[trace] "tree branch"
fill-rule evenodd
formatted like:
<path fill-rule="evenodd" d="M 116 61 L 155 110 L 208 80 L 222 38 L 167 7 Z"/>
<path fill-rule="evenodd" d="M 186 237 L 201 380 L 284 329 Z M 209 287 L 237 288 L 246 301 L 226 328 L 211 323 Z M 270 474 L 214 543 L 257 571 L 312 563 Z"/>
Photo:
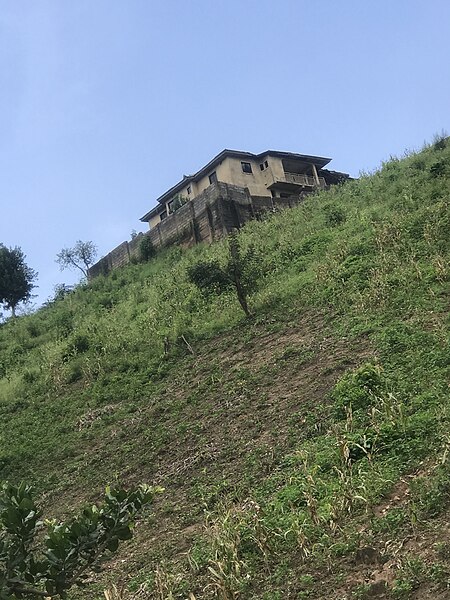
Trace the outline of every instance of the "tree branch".
<path fill-rule="evenodd" d="M 40 590 L 36 588 L 30 587 L 26 587 L 26 582 L 18 582 L 21 586 L 25 586 L 23 587 L 15 587 L 14 586 L 13 591 L 21 594 L 25 594 L 37 596 L 44 598 L 50 598 L 55 597 L 50 595 L 49 596 L 48 592 Z"/>

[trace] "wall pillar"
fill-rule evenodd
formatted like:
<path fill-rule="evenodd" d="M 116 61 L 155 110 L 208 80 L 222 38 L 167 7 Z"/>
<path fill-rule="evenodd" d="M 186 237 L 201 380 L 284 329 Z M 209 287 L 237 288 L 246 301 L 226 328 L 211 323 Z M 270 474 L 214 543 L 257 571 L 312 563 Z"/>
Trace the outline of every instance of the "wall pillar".
<path fill-rule="evenodd" d="M 320 183 L 316 166 L 313 162 L 312 164 L 312 171 L 316 186 L 319 187 L 320 187 Z"/>

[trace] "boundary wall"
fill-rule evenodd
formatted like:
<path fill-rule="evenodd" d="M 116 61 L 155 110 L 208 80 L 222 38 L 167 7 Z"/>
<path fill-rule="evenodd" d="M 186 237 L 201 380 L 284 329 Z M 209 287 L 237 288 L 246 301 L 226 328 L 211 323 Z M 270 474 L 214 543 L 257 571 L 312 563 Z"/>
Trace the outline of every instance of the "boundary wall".
<path fill-rule="evenodd" d="M 101 259 L 89 269 L 89 279 L 102 275 L 106 275 L 113 270 L 124 266 L 138 259 L 140 243 L 144 236 L 148 236 L 156 249 L 174 245 L 189 247 L 201 242 L 212 242 L 225 236 L 234 229 L 239 228 L 248 221 L 259 217 L 267 211 L 274 211 L 279 208 L 291 207 L 301 202 L 303 196 L 292 196 L 288 198 L 273 198 L 269 196 L 250 196 L 248 189 L 216 181 L 198 196 L 181 207 L 148 232 L 140 234 L 130 241 L 123 242 Z"/>

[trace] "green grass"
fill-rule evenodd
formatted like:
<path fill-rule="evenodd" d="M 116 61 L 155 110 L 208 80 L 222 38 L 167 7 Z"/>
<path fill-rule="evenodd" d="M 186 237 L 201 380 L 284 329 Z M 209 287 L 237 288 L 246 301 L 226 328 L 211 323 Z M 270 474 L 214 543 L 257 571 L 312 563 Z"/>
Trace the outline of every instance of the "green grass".
<path fill-rule="evenodd" d="M 362 544 L 383 545 L 432 527 L 447 513 L 450 495 L 447 468 L 449 418 L 448 385 L 448 275 L 450 212 L 450 144 L 439 140 L 419 152 L 386 162 L 378 172 L 310 197 L 300 206 L 245 225 L 238 237 L 243 248 L 253 248 L 257 289 L 249 298 L 254 317 L 246 320 L 233 293 L 205 298 L 188 280 L 188 269 L 199 260 L 225 262 L 228 244 L 167 249 L 145 265 L 133 265 L 103 277 L 30 315 L 0 325 L 0 474 L 14 481 L 25 479 L 35 484 L 48 508 L 59 515 L 92 498 L 110 481 L 156 481 L 166 488 L 166 495 L 142 523 L 125 564 L 112 578 L 125 577 L 134 591 L 144 584 L 151 597 L 184 598 L 192 591 L 196 598 L 328 598 L 327 584 L 342 588 L 342 597 L 362 597 L 371 590 L 366 581 L 348 583 L 352 570 L 350 558 Z M 445 586 L 449 560 L 441 553 L 414 577 L 414 564 L 405 562 L 390 593 L 398 599 L 425 585 Z M 404 491 L 401 479 L 417 472 Z M 195 349 L 192 357 L 183 338 Z"/>

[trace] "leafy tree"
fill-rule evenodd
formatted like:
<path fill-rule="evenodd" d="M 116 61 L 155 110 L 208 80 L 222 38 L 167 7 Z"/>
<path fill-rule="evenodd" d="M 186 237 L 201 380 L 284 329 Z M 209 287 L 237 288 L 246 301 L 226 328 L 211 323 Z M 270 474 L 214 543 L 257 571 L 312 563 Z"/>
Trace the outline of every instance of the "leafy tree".
<path fill-rule="evenodd" d="M 63 248 L 57 255 L 56 262 L 60 265 L 60 269 L 75 268 L 81 271 L 86 279 L 89 279 L 89 269 L 93 264 L 97 255 L 97 246 L 91 241 L 84 242 L 80 240 L 78 240 L 73 248 Z"/>
<path fill-rule="evenodd" d="M 143 485 L 130 490 L 107 488 L 102 504 L 85 508 L 80 515 L 63 523 L 53 520 L 42 522 L 40 512 L 33 499 L 31 486 L 23 483 L 16 487 L 4 482 L 0 487 L 0 600 L 11 600 L 15 598 L 67 598 L 67 591 L 75 585 L 82 585 L 88 571 L 99 571 L 101 560 L 117 550 L 120 541 L 131 539 L 133 519 L 140 510 L 151 502 L 155 494 L 164 490 Z M 42 538 L 39 531 L 46 528 L 46 535 Z"/>
<path fill-rule="evenodd" d="M 234 288 L 241 307 L 247 316 L 252 315 L 248 306 L 248 294 L 255 288 L 257 276 L 257 270 L 255 260 L 255 254 L 253 248 L 249 248 L 244 254 L 241 250 L 237 233 L 233 231 L 229 237 L 229 254 L 227 262 L 225 266 L 221 266 L 218 261 L 200 262 L 193 265 L 188 269 L 188 278 L 193 283 L 204 293 L 214 293 L 219 295 L 225 292 L 231 288 Z"/>
<path fill-rule="evenodd" d="M 35 287 L 33 283 L 37 276 L 37 273 L 25 263 L 25 255 L 19 247 L 9 248 L 0 243 L 0 304 L 4 304 L 6 308 L 11 310 L 14 318 L 16 315 L 16 307 L 21 302 L 27 302 L 31 297 L 31 291 Z"/>
<path fill-rule="evenodd" d="M 145 234 L 140 241 L 138 249 L 139 257 L 140 262 L 146 262 L 152 258 L 156 255 L 156 250 L 149 236 Z"/>

